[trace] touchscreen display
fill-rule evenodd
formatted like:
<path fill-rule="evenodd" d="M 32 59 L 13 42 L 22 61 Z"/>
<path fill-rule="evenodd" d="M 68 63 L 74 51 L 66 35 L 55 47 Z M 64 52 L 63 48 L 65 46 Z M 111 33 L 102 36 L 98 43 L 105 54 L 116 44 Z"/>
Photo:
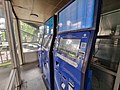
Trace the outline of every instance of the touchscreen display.
<path fill-rule="evenodd" d="M 80 29 L 87 28 L 91 28 L 93 24 L 94 10 L 94 0 L 76 0 L 68 6 L 60 12 L 59 11 L 58 20 L 59 31 L 75 30 Z"/>
<path fill-rule="evenodd" d="M 45 34 L 53 34 L 54 22 L 54 18 L 52 16 L 45 24 Z"/>
<path fill-rule="evenodd" d="M 73 59 L 76 59 L 79 48 L 80 43 L 80 39 L 65 39 L 61 38 L 60 41 L 60 43 L 58 49 L 59 52 L 66 55 L 67 56 Z"/>

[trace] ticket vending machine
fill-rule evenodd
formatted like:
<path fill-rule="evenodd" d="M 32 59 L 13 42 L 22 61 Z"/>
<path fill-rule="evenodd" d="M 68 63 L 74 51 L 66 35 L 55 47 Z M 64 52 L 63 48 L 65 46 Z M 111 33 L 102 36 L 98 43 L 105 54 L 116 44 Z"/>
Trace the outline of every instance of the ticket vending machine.
<path fill-rule="evenodd" d="M 43 41 L 42 53 L 41 57 L 43 58 L 42 62 L 43 60 L 42 65 L 43 63 L 43 78 L 46 85 L 49 90 L 54 90 L 51 88 L 54 88 L 54 70 L 53 65 L 54 67 L 53 60 L 53 48 L 56 35 L 56 16 L 54 16 L 52 17 L 46 21 L 44 25 L 45 25 L 45 33 Z"/>
<path fill-rule="evenodd" d="M 39 40 L 38 53 L 39 65 L 39 66 L 41 70 L 41 72 L 43 72 L 42 65 L 42 59 L 41 55 L 42 51 L 43 40 L 44 36 L 44 25 L 43 25 L 39 27 Z"/>
<path fill-rule="evenodd" d="M 55 83 L 54 90 L 90 90 L 92 74 L 92 71 L 89 66 L 92 54 L 92 50 L 93 50 L 96 38 L 97 33 L 99 29 L 100 12 L 101 8 L 101 0 L 73 0 L 75 1 L 71 2 L 63 8 L 58 12 L 58 31 L 55 42 L 54 55 L 54 81 Z"/>

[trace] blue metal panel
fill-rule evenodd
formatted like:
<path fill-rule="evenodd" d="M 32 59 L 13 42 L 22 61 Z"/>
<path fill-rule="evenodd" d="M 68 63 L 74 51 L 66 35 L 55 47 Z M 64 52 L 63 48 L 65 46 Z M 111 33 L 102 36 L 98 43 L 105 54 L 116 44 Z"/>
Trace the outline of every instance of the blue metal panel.
<path fill-rule="evenodd" d="M 54 79 L 55 83 L 54 90 L 90 90 L 91 85 L 92 73 L 92 72 L 89 67 L 92 54 L 92 51 L 94 47 L 97 33 L 99 27 L 100 11 L 101 1 L 99 0 L 75 0 L 74 2 L 70 4 L 59 12 L 58 15 L 58 27 L 59 25 L 58 32 L 59 30 L 56 40 L 54 52 Z"/>
<path fill-rule="evenodd" d="M 43 57 L 41 57 L 42 52 L 41 47 L 42 46 L 38 46 L 38 55 L 39 63 L 39 67 L 41 71 L 42 72 L 43 72 L 43 68 L 42 63 Z M 42 45 L 42 44 L 41 43 L 41 45 Z"/>
<path fill-rule="evenodd" d="M 42 56 L 44 57 L 43 64 L 42 62 L 43 66 L 43 71 L 44 77 L 46 81 L 47 87 L 50 88 L 50 70 L 49 63 L 50 65 L 49 58 L 49 51 L 45 50 L 44 51 Z"/>
<path fill-rule="evenodd" d="M 56 34 L 56 28 L 55 30 L 56 26 L 55 28 L 56 24 L 56 20 L 55 22 L 56 16 L 54 16 L 52 17 L 45 22 L 45 33 L 43 43 L 42 50 L 42 54 L 41 55 L 42 59 L 43 73 L 43 77 L 45 82 L 48 89 L 53 90 L 52 88 L 54 88 L 54 75 L 53 71 L 54 73 L 53 68 L 54 70 L 53 65 L 54 67 L 53 62 L 53 56 L 52 58 L 53 54 L 52 55 L 53 51 L 53 45 L 55 40 Z"/>
<path fill-rule="evenodd" d="M 43 69 L 43 73 L 46 84 L 49 89 L 50 87 L 50 59 L 49 55 L 50 51 L 50 48 L 52 37 L 53 39 L 52 35 L 48 35 L 46 38 L 48 39 L 46 43 L 46 44 L 43 45 L 43 50 L 41 58 L 42 57 L 43 58 L 42 63 Z"/>
<path fill-rule="evenodd" d="M 60 53 L 58 49 L 59 49 L 59 46 L 57 50 L 56 50 L 54 54 L 55 54 L 54 57 L 55 62 L 54 63 L 55 79 L 55 90 L 69 90 L 68 87 L 68 86 L 70 82 L 73 86 L 74 90 L 80 90 L 81 84 L 80 85 L 81 78 L 81 74 L 83 62 L 83 58 L 85 57 L 85 53 L 82 57 L 80 55 L 74 60 L 64 54 L 62 54 L 61 51 Z M 87 32 L 78 32 L 72 33 L 62 34 L 58 35 L 58 37 L 62 37 L 64 39 L 74 39 L 74 40 L 78 39 L 80 40 L 79 47 L 80 45 L 80 49 L 78 49 L 79 54 L 81 52 L 86 53 L 87 46 L 89 39 L 90 32 L 89 31 Z M 65 88 L 66 89 L 62 88 L 61 84 L 62 85 L 63 82 L 65 84 Z M 86 46 L 82 46 L 84 42 L 85 45 L 86 43 Z M 70 60 L 67 61 L 66 57 L 67 58 Z M 64 60 L 65 58 L 66 60 Z M 72 50 L 72 47 L 71 48 Z"/>

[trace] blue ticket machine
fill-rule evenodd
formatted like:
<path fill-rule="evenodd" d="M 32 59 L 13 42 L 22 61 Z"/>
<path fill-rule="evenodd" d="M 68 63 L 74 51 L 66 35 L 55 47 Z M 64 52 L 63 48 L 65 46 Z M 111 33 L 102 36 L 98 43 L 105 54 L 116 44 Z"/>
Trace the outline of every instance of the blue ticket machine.
<path fill-rule="evenodd" d="M 39 36 L 39 40 L 38 53 L 39 65 L 39 66 L 41 70 L 41 73 L 43 71 L 42 66 L 42 59 L 41 55 L 42 51 L 43 40 L 44 34 L 44 26 L 43 25 L 39 27 L 40 35 Z"/>
<path fill-rule="evenodd" d="M 54 67 L 53 60 L 53 48 L 56 35 L 56 16 L 54 16 L 52 17 L 45 22 L 45 33 L 43 43 L 42 52 L 42 56 L 41 56 L 43 59 L 43 64 L 42 62 L 43 66 L 43 78 L 46 85 L 49 90 L 53 90 L 54 86 L 54 70 L 53 65 Z"/>
<path fill-rule="evenodd" d="M 55 42 L 54 55 L 54 80 L 55 84 L 54 86 L 54 90 L 90 90 L 91 83 L 92 71 L 89 66 L 92 54 L 92 50 L 93 50 L 96 38 L 97 33 L 99 28 L 100 12 L 101 8 L 101 0 L 73 0 L 75 1 L 71 2 L 58 12 L 58 31 Z"/>

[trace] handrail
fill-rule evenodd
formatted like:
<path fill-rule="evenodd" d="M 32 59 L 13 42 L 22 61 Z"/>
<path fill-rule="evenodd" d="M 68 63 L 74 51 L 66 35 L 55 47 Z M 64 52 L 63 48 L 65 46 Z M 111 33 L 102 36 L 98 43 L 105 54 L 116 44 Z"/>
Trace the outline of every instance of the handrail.
<path fill-rule="evenodd" d="M 17 72 L 16 69 L 13 69 L 10 74 L 8 82 L 6 86 L 5 90 L 13 90 L 13 87 L 15 83 L 14 84 L 15 80 L 15 77 Z"/>

